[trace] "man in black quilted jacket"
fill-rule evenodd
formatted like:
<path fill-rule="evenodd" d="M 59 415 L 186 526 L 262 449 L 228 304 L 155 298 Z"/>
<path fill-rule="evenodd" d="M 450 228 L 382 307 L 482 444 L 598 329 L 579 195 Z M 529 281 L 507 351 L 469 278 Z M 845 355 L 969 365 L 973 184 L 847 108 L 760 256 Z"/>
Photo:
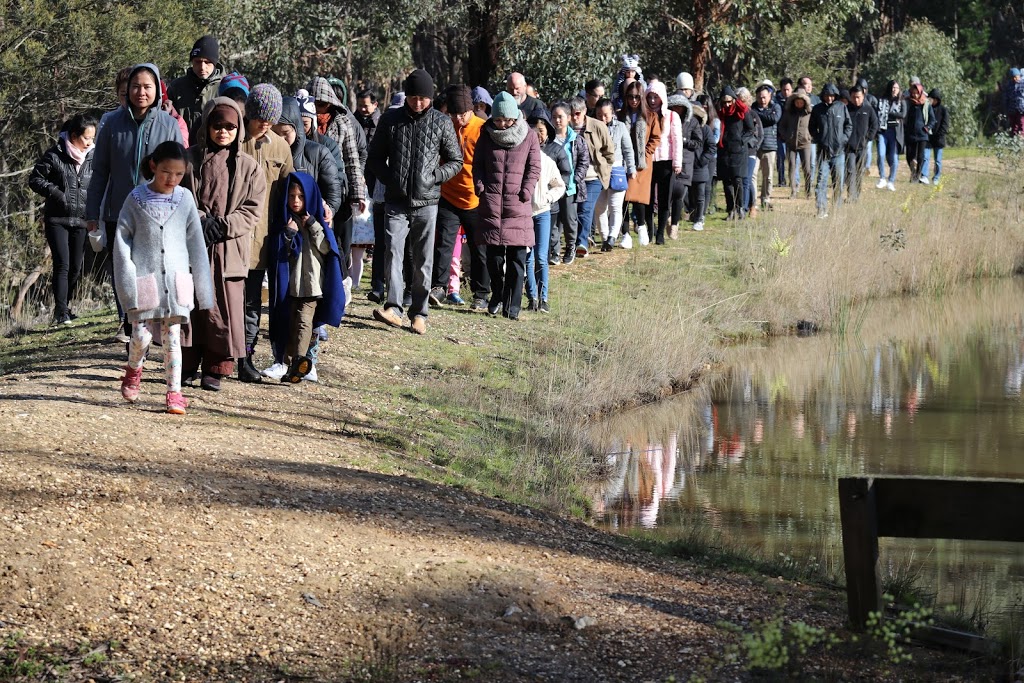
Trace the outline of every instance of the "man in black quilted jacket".
<path fill-rule="evenodd" d="M 425 70 L 417 69 L 404 81 L 405 105 L 390 109 L 381 117 L 368 153 L 367 165 L 379 183 L 385 186 L 385 211 L 387 222 L 385 251 L 388 256 L 388 297 L 383 307 L 373 311 L 375 319 L 397 328 L 403 325 L 403 297 L 406 287 L 403 269 L 407 240 L 411 240 L 412 276 L 412 302 L 408 313 L 413 333 L 425 334 L 433 260 L 435 225 L 441 184 L 455 176 L 462 169 L 463 155 L 450 117 L 430 107 L 435 93 L 433 80 Z"/>

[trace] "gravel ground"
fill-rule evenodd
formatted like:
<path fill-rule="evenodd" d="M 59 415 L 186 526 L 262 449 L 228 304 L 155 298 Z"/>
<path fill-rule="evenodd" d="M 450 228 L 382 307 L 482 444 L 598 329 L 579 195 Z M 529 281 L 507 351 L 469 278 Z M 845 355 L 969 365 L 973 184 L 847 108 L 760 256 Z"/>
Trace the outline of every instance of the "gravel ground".
<path fill-rule="evenodd" d="M 729 572 L 640 553 L 586 524 L 394 473 L 400 456 L 355 435 L 386 408 L 360 400 L 359 383 L 372 380 L 369 369 L 326 351 L 321 365 L 321 385 L 251 386 L 228 380 L 220 394 L 187 390 L 193 401 L 186 417 L 164 415 L 161 367 L 149 360 L 140 403 L 130 407 L 118 395 L 122 349 L 106 341 L 92 340 L 55 349 L 49 360 L 0 377 L 0 636 L 21 633 L 24 642 L 50 644 L 79 652 L 98 647 L 107 662 L 69 680 L 311 681 L 643 681 L 688 680 L 695 672 L 714 680 L 745 680 L 739 668 L 716 666 L 735 635 L 726 622 L 744 627 L 779 614 L 834 630 L 842 629 L 844 599 L 833 590 Z M 908 676 L 850 656 L 820 655 L 806 667 L 826 680 L 959 680 L 962 661 L 940 659 L 925 677 Z M 352 330 L 370 350 L 389 334 L 359 322 Z"/>

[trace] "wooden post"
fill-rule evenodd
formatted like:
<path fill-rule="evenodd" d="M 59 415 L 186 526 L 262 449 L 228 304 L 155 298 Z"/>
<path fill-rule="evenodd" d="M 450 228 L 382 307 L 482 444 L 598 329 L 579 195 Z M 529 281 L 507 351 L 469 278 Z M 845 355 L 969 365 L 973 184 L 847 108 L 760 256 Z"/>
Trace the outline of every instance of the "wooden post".
<path fill-rule="evenodd" d="M 878 525 L 874 481 L 867 478 L 842 478 L 838 481 L 849 615 L 852 629 L 864 630 L 870 611 L 882 612 L 882 592 L 878 561 Z"/>

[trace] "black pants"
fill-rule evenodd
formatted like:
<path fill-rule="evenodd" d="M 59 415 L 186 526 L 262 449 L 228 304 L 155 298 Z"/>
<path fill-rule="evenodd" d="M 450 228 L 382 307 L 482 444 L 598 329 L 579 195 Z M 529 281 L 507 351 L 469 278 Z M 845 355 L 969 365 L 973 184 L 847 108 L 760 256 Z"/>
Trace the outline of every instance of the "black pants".
<path fill-rule="evenodd" d="M 671 161 L 655 161 L 652 166 L 651 199 L 646 209 L 646 222 L 652 232 L 651 238 L 659 244 L 664 244 L 664 235 L 671 209 L 671 194 L 672 180 L 674 176 Z M 653 233 L 654 227 L 654 206 L 657 201 L 658 215 L 657 232 Z"/>
<path fill-rule="evenodd" d="M 705 213 L 709 212 L 713 214 L 717 209 L 715 205 L 714 195 L 716 190 L 717 176 L 712 176 L 710 181 L 706 183 L 705 192 Z"/>
<path fill-rule="evenodd" d="M 743 214 L 743 177 L 730 178 L 723 179 L 723 186 L 725 191 L 726 201 L 726 209 L 728 214 L 736 214 L 737 218 Z"/>
<path fill-rule="evenodd" d="M 700 222 L 704 220 L 707 194 L 707 188 L 711 184 L 703 181 L 693 181 L 689 188 L 690 205 L 691 209 L 690 216 L 690 220 L 695 223 Z"/>
<path fill-rule="evenodd" d="M 487 266 L 487 249 L 480 239 L 476 209 L 459 209 L 443 198 L 439 202 L 437 216 L 432 277 L 432 288 L 447 289 L 454 248 L 460 225 L 464 228 L 467 237 L 462 254 L 463 264 L 468 258 L 469 266 L 470 286 L 474 299 L 488 299 L 491 289 L 491 284 Z"/>
<path fill-rule="evenodd" d="M 856 202 L 859 198 L 861 191 L 863 178 L 867 160 L 867 153 L 866 148 L 859 151 L 847 151 L 845 163 L 845 180 L 847 201 L 852 202 Z"/>
<path fill-rule="evenodd" d="M 353 221 L 351 205 L 347 204 L 343 204 L 334 218 L 333 225 L 333 229 L 341 256 L 341 263 L 343 272 L 343 276 L 347 276 L 350 269 L 350 263 L 353 229 Z"/>
<path fill-rule="evenodd" d="M 680 175 L 673 175 L 671 190 L 672 197 L 671 210 L 671 225 L 677 225 L 686 211 L 686 206 L 689 194 L 689 184 L 687 180 Z"/>
<path fill-rule="evenodd" d="M 374 202 L 372 209 L 372 215 L 374 230 L 374 252 L 371 264 L 371 292 L 382 296 L 385 291 L 387 274 L 389 269 L 388 258 L 390 247 L 387 237 L 387 222 L 384 202 Z"/>
<path fill-rule="evenodd" d="M 53 263 L 52 287 L 54 299 L 54 319 L 59 321 L 68 318 L 70 314 L 69 299 L 79 285 L 84 263 L 84 247 L 87 231 L 82 227 L 69 227 L 46 222 L 44 230 L 46 240 L 50 248 Z"/>
<path fill-rule="evenodd" d="M 907 162 L 912 172 L 912 181 L 917 182 L 920 178 L 924 157 L 924 153 L 927 146 L 927 141 L 914 141 L 907 139 L 905 146 L 905 150 Z"/>
<path fill-rule="evenodd" d="M 115 282 L 113 257 L 113 253 L 116 235 L 117 221 L 106 221 L 105 227 L 107 238 L 107 245 L 105 253 L 106 263 L 105 271 L 109 274 L 114 293 L 116 307 L 119 319 L 124 321 L 125 317 L 125 312 L 117 294 L 117 288 Z"/>
<path fill-rule="evenodd" d="M 524 246 L 494 246 L 488 245 L 486 249 L 487 257 L 487 264 L 492 286 L 489 308 L 492 312 L 500 307 L 503 316 L 515 319 L 519 316 L 521 309 L 528 248 Z"/>
<path fill-rule="evenodd" d="M 552 211 L 553 216 L 549 254 L 550 259 L 555 259 L 561 252 L 559 248 L 560 235 L 564 235 L 567 254 L 569 249 L 575 249 L 578 224 L 577 209 L 574 196 L 569 197 L 563 196 L 558 202 L 558 211 Z"/>

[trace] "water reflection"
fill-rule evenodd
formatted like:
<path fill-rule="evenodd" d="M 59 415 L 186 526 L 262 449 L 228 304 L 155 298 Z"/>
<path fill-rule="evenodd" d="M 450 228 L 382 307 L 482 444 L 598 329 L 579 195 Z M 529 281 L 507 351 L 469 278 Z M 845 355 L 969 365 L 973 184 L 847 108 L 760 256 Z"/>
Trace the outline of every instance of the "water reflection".
<path fill-rule="evenodd" d="M 604 447 L 612 475 L 595 501 L 599 522 L 610 528 L 644 527 L 669 533 L 697 515 L 732 540 L 774 554 L 809 555 L 824 552 L 842 556 L 836 483 L 840 476 L 867 474 L 901 474 L 1024 478 L 1024 405 L 1020 399 L 1024 376 L 1024 282 L 1012 281 L 979 284 L 939 299 L 871 304 L 856 340 L 844 344 L 826 337 L 782 340 L 770 347 L 738 349 L 729 360 L 730 370 L 700 390 L 652 408 L 627 414 L 603 425 L 595 437 Z M 887 561 L 898 562 L 898 553 L 911 552 L 927 566 L 923 580 L 946 598 L 955 600 L 965 574 L 1005 598 L 1018 589 L 1024 572 L 1022 545 L 903 540 L 883 542 Z"/>

